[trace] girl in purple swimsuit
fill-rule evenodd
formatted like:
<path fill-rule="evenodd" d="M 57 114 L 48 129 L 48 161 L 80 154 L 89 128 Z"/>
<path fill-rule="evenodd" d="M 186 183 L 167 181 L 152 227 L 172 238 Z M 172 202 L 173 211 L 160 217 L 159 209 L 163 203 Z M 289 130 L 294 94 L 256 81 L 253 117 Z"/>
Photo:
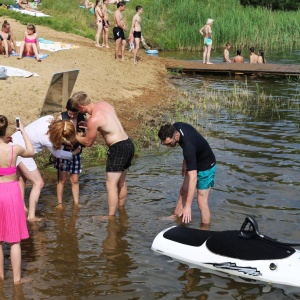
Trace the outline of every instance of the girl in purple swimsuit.
<path fill-rule="evenodd" d="M 21 278 L 21 240 L 29 238 L 23 200 L 20 187 L 17 180 L 16 167 L 16 161 L 18 156 L 27 157 L 34 157 L 34 150 L 21 123 L 20 126 L 20 130 L 25 142 L 25 148 L 19 145 L 12 145 L 7 143 L 11 140 L 6 135 L 6 131 L 8 124 L 7 118 L 0 114 L 0 280 L 4 280 L 4 262 L 3 243 L 6 242 L 10 244 L 10 252 L 14 284 L 22 283 Z"/>

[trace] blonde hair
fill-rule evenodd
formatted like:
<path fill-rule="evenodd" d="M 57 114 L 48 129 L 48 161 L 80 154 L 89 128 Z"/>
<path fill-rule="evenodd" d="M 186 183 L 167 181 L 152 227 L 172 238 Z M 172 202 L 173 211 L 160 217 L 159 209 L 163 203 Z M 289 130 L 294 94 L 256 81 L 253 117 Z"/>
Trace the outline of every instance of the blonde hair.
<path fill-rule="evenodd" d="M 208 17 L 206 24 L 209 25 L 213 23 L 215 21 L 213 19 L 209 18 Z"/>
<path fill-rule="evenodd" d="M 54 149 L 60 149 L 64 141 L 74 141 L 76 136 L 76 132 L 74 124 L 71 121 L 67 120 L 54 120 L 50 123 L 49 128 L 47 133 L 49 136 L 49 138 L 53 145 Z"/>
<path fill-rule="evenodd" d="M 89 97 L 86 92 L 82 91 L 80 91 L 75 93 L 74 93 L 71 98 L 73 105 L 76 109 L 80 105 L 84 106 L 89 104 L 91 103 L 91 99 Z"/>

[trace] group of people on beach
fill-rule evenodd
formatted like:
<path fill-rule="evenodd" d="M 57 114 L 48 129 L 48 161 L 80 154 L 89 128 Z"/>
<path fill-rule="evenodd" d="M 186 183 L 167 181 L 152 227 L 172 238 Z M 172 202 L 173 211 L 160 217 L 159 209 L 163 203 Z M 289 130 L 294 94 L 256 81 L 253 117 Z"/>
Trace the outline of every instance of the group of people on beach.
<path fill-rule="evenodd" d="M 56 120 L 52 115 L 43 116 L 24 127 L 19 118 L 16 132 L 11 136 L 7 136 L 8 120 L 4 115 L 0 115 L 0 261 L 0 280 L 4 280 L 4 256 L 2 246 L 5 241 L 11 245 L 11 258 L 14 280 L 15 284 L 22 283 L 21 276 L 21 240 L 28 238 L 26 218 L 29 223 L 42 220 L 36 216 L 36 208 L 44 183 L 33 156 L 47 148 L 55 158 L 55 167 L 58 171 L 57 196 L 57 209 L 63 208 L 63 193 L 68 173 L 70 177 L 74 205 L 79 205 L 79 175 L 82 171 L 81 156 L 82 147 L 88 147 L 92 146 L 99 132 L 108 148 L 106 166 L 106 186 L 108 202 L 108 212 L 104 219 L 115 216 L 118 208 L 122 209 L 125 205 L 127 194 L 126 176 L 134 155 L 134 144 L 125 131 L 113 106 L 105 101 L 94 103 L 85 92 L 80 91 L 73 94 L 67 103 L 66 109 Z M 196 187 L 203 229 L 209 229 L 210 221 L 210 214 L 208 198 L 211 189 L 214 185 L 214 180 L 216 169 L 216 160 L 213 152 L 208 143 L 201 134 L 189 124 L 180 122 L 161 126 L 158 135 L 162 144 L 168 147 L 175 147 L 178 143 L 183 149 L 182 175 L 184 179 L 176 206 L 172 217 L 181 217 L 184 223 L 191 223 L 192 215 L 191 207 Z M 27 180 L 32 183 L 27 209 L 25 202 L 25 187 Z M 88 120 L 85 115 L 89 115 Z"/>
<path fill-rule="evenodd" d="M 96 0 L 94 7 L 93 5 L 96 26 L 95 45 L 96 47 L 103 48 L 101 47 L 109 48 L 108 41 L 108 36 L 110 24 L 109 18 L 108 9 L 109 0 Z M 123 16 L 123 11 L 125 10 L 126 4 L 124 1 L 117 1 L 116 4 L 117 8 L 114 13 L 114 17 L 113 21 L 114 23 L 113 32 L 115 43 L 115 59 L 119 59 L 119 54 L 121 51 L 121 61 L 125 61 L 125 55 L 126 41 L 125 32 L 127 29 Z M 136 8 L 136 14 L 134 15 L 129 33 L 128 39 L 130 46 L 129 51 L 133 53 L 133 61 L 136 65 L 138 62 L 137 54 L 139 49 L 142 38 L 141 27 L 141 15 L 143 12 L 143 8 L 139 4 Z M 102 35 L 102 44 L 100 44 L 101 33 Z"/>
<path fill-rule="evenodd" d="M 19 50 L 16 44 L 15 38 L 10 25 L 7 20 L 4 20 L 1 27 L 0 36 L 0 54 L 5 55 L 5 57 L 9 57 L 12 54 L 19 54 L 17 59 L 21 59 L 25 56 L 34 56 L 38 62 L 41 62 L 40 56 L 40 48 L 38 38 L 36 31 L 35 25 L 31 24 L 27 25 L 26 32 L 24 32 L 23 39 L 21 42 Z"/>
<path fill-rule="evenodd" d="M 203 62 L 205 64 L 213 64 L 210 60 L 211 51 L 212 47 L 212 28 L 211 28 L 214 22 L 214 20 L 210 18 L 208 18 L 206 23 L 199 31 L 200 34 L 203 35 L 204 39 L 204 43 Z M 241 54 L 242 54 L 242 50 L 238 49 L 235 56 L 231 59 L 230 58 L 229 54 L 229 50 L 231 47 L 230 43 L 226 43 L 225 50 L 224 48 L 223 55 L 223 62 L 232 63 L 230 62 L 237 63 L 244 63 L 244 59 Z M 267 62 L 266 61 L 263 50 L 259 50 L 259 52 L 257 56 L 254 51 L 254 47 L 250 47 L 249 49 L 250 53 L 250 63 L 258 63 L 262 64 Z"/>

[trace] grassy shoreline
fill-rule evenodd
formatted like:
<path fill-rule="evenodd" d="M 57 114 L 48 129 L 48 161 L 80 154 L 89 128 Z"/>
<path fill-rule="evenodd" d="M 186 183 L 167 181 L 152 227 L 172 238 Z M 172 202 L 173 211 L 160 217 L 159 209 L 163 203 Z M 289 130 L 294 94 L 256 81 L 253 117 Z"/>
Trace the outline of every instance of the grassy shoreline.
<path fill-rule="evenodd" d="M 136 2 L 128 2 L 124 14 L 124 20 L 129 28 L 135 11 L 135 6 L 138 4 L 143 6 L 145 12 L 142 17 L 142 25 L 145 39 L 152 47 L 164 50 L 177 50 L 198 51 L 203 48 L 202 37 L 199 33 L 199 29 L 204 25 L 208 17 L 215 19 L 213 27 L 213 48 L 224 47 L 225 42 L 230 42 L 234 48 L 248 48 L 252 46 L 268 49 L 298 49 L 300 45 L 300 11 L 290 12 L 278 11 L 274 12 L 262 8 L 244 7 L 239 4 L 239 0 L 207 0 L 203 1 L 195 0 L 184 1 L 180 0 L 140 0 Z M 94 40 L 95 31 L 94 16 L 88 10 L 79 7 L 80 1 L 68 0 L 43 0 L 42 5 L 38 8 L 53 17 L 49 18 L 37 18 L 6 10 L 0 9 L 0 16 L 8 16 L 16 19 L 24 24 L 29 23 L 46 26 L 56 30 L 80 35 Z M 5 4 L 14 4 L 15 0 L 1 0 Z M 109 9 L 113 12 L 116 6 L 109 5 Z M 112 23 L 112 13 L 110 17 Z M 112 31 L 109 36 L 112 37 Z"/>

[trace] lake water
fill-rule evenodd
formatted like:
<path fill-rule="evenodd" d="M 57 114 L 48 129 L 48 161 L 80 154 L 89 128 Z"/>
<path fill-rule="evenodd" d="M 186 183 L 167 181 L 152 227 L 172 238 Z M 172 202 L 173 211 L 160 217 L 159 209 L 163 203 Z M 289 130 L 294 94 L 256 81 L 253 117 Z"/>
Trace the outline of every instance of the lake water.
<path fill-rule="evenodd" d="M 69 184 L 65 192 L 65 210 L 56 209 L 55 173 L 44 174 L 46 183 L 38 205 L 38 216 L 45 218 L 41 223 L 29 225 L 30 238 L 22 243 L 23 259 L 23 276 L 32 278 L 32 283 L 13 288 L 11 271 L 7 246 L 5 260 L 6 280 L 0 284 L 0 299 L 171 299 L 300 299 L 300 288 L 273 286 L 253 281 L 244 281 L 237 277 L 215 275 L 206 270 L 192 269 L 185 265 L 155 254 L 150 250 L 153 239 L 162 229 L 178 224 L 174 221 L 160 219 L 172 214 L 182 180 L 181 175 L 182 152 L 180 148 L 170 149 L 161 147 L 143 151 L 134 161 L 128 176 L 128 198 L 125 210 L 119 211 L 117 217 L 106 222 L 92 218 L 107 213 L 107 198 L 105 186 L 105 166 L 101 164 L 86 169 L 80 178 L 81 190 L 81 208 L 73 208 Z M 300 242 L 300 139 L 299 108 L 291 108 L 280 109 L 276 115 L 267 110 L 257 116 L 243 113 L 232 114 L 224 109 L 218 116 L 208 115 L 208 121 L 197 120 L 205 129 L 205 134 L 216 156 L 218 164 L 215 187 L 210 196 L 212 219 L 211 230 L 238 230 L 247 215 L 254 215 L 262 233 L 282 241 Z M 237 79 L 229 77 L 185 76 L 171 80 L 180 89 L 200 94 L 204 84 L 212 89 L 226 90 L 245 83 L 245 78 Z M 274 96 L 284 96 L 283 101 L 293 98 L 293 103 L 299 103 L 299 83 L 282 78 L 250 79 L 246 80 L 249 89 L 254 91 L 258 85 Z M 193 203 L 191 228 L 199 228 L 200 216 L 195 202 Z M 267 58 L 271 63 L 272 57 L 268 54 Z"/>

